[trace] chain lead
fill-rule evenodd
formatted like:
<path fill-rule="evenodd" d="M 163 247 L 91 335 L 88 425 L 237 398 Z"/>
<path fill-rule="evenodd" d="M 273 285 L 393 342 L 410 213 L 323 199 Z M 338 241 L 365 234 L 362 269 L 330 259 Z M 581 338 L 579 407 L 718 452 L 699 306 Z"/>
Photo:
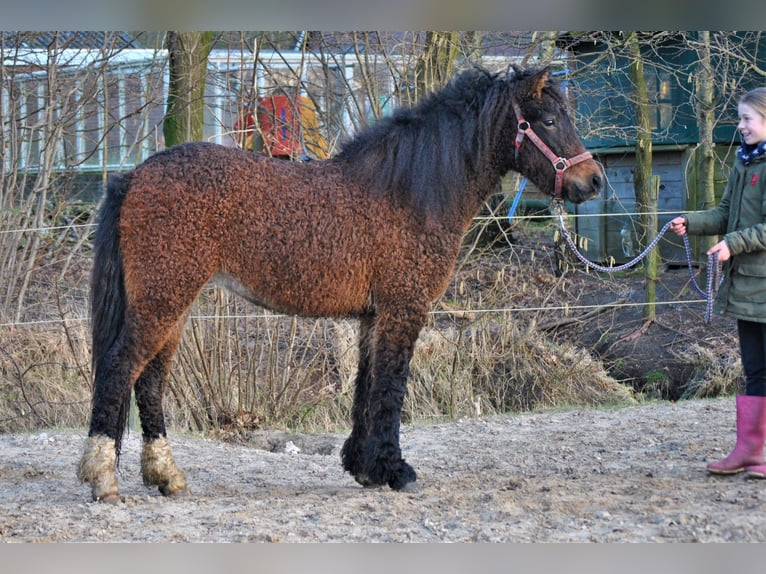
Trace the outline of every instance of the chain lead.
<path fill-rule="evenodd" d="M 558 217 L 562 233 L 568 245 L 578 259 L 588 267 L 600 272 L 613 273 L 626 270 L 634 266 L 645 258 L 648 254 L 657 244 L 671 225 L 672 221 L 667 222 L 657 235 L 643 251 L 632 260 L 622 265 L 610 267 L 597 264 L 587 259 L 577 248 L 566 227 L 564 215 L 565 214 L 563 201 L 554 200 L 551 205 L 551 213 Z M 708 255 L 706 288 L 704 291 L 698 284 L 694 274 L 692 257 L 688 234 L 682 235 L 688 267 L 692 284 L 699 294 L 706 299 L 706 307 L 704 319 L 705 323 L 710 323 L 712 316 L 713 300 L 717 286 L 719 273 L 717 254 Z"/>

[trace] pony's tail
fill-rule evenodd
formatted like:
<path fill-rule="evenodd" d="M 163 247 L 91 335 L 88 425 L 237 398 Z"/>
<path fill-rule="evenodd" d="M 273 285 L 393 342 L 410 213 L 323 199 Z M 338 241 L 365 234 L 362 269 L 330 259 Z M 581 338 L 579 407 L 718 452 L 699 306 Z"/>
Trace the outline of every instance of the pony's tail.
<path fill-rule="evenodd" d="M 131 174 L 118 174 L 111 177 L 108 183 L 105 198 L 99 213 L 99 219 L 94 241 L 94 261 L 91 278 L 91 296 L 90 300 L 92 329 L 92 369 L 95 380 L 98 380 L 98 370 L 104 356 L 108 352 L 122 332 L 126 305 L 123 262 L 120 245 L 119 222 L 122 203 L 130 185 Z M 123 434 L 127 423 L 131 393 L 127 391 L 119 407 L 115 444 L 115 448 L 119 457 Z"/>

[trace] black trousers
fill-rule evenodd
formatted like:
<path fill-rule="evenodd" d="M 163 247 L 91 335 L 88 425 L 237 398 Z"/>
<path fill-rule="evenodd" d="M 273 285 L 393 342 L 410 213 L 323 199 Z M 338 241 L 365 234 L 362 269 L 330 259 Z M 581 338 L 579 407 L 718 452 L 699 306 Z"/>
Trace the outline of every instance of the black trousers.
<path fill-rule="evenodd" d="M 737 324 L 741 357 L 745 378 L 745 394 L 753 396 L 766 396 L 766 323 L 738 320 Z"/>

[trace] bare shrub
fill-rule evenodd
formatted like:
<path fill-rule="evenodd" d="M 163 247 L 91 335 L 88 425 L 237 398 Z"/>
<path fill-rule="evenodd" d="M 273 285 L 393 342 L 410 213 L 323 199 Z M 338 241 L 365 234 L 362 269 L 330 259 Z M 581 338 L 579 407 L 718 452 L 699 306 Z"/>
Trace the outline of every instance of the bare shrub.
<path fill-rule="evenodd" d="M 684 352 L 679 353 L 681 359 L 692 366 L 692 374 L 682 389 L 682 399 L 707 398 L 734 394 L 744 389 L 744 379 L 739 352 L 735 345 L 731 346 L 720 346 L 715 351 L 697 344 L 693 344 Z"/>
<path fill-rule="evenodd" d="M 15 432 L 47 427 L 75 427 L 84 425 L 89 413 L 91 388 L 88 383 L 90 370 L 85 325 L 80 321 L 64 328 L 61 324 L 44 327 L 38 325 L 18 327 L 2 331 L 0 335 L 0 432 Z"/>
<path fill-rule="evenodd" d="M 599 361 L 593 359 L 587 351 L 570 345 L 559 345 L 547 340 L 538 330 L 521 331 L 509 312 L 496 315 L 485 315 L 466 325 L 442 330 L 426 329 L 418 344 L 413 362 L 413 376 L 409 393 L 408 410 L 412 417 L 418 419 L 428 418 L 476 416 L 567 406 L 583 406 L 632 404 L 636 402 L 630 389 L 611 378 Z"/>
<path fill-rule="evenodd" d="M 273 314 L 266 310 L 253 307 L 216 287 L 204 294 L 196 304 L 186 327 L 171 376 L 170 387 L 176 406 L 174 415 L 176 423 L 203 430 L 227 425 L 253 427 L 264 425 L 312 430 L 336 425 L 339 419 L 347 418 L 350 405 L 350 391 L 355 370 L 355 341 L 350 324 L 343 321 L 304 319 Z"/>

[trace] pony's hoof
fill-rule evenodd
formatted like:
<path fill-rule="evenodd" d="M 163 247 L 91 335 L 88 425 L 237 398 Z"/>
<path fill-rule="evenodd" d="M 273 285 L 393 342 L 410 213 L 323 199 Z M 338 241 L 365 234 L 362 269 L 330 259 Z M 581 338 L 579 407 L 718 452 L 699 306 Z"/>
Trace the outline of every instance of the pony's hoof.
<path fill-rule="evenodd" d="M 172 489 L 167 486 L 160 486 L 159 490 L 162 495 L 168 498 L 184 498 L 191 495 L 190 489 L 186 485 L 182 488 L 178 489 Z"/>
<path fill-rule="evenodd" d="M 144 441 L 141 459 L 141 468 L 144 484 L 148 486 L 157 486 L 161 494 L 167 497 L 182 496 L 187 489 L 187 483 L 184 473 L 179 469 L 174 460 L 166 437 L 161 437 L 156 439 Z"/>
<path fill-rule="evenodd" d="M 87 437 L 83 454 L 77 466 L 77 477 L 80 482 L 91 484 L 91 497 L 94 502 L 105 502 L 111 504 L 115 504 L 120 501 L 117 478 L 115 473 L 116 453 L 114 440 L 104 436 Z"/>
<path fill-rule="evenodd" d="M 112 505 L 116 505 L 121 502 L 122 502 L 122 498 L 116 493 L 109 493 L 111 494 L 106 494 L 102 496 L 98 496 L 94 495 L 93 498 L 94 502 L 98 502 Z"/>
<path fill-rule="evenodd" d="M 357 483 L 366 488 L 379 488 L 385 485 L 382 483 L 377 483 L 370 479 L 368 475 L 360 473 L 361 474 L 352 475 Z"/>
<path fill-rule="evenodd" d="M 392 489 L 396 491 L 409 492 L 414 492 L 419 488 L 416 484 L 417 476 L 413 468 L 406 462 L 400 461 L 397 471 L 392 472 L 393 476 L 390 478 L 381 477 L 376 479 L 375 477 L 365 473 L 359 473 L 354 475 L 355 480 L 361 485 L 367 488 L 374 488 L 381 487 L 387 484 Z"/>
<path fill-rule="evenodd" d="M 391 489 L 402 492 L 413 492 L 417 491 L 418 487 L 416 483 L 417 477 L 416 473 L 410 465 L 403 461 L 402 462 L 399 471 L 388 483 Z"/>

